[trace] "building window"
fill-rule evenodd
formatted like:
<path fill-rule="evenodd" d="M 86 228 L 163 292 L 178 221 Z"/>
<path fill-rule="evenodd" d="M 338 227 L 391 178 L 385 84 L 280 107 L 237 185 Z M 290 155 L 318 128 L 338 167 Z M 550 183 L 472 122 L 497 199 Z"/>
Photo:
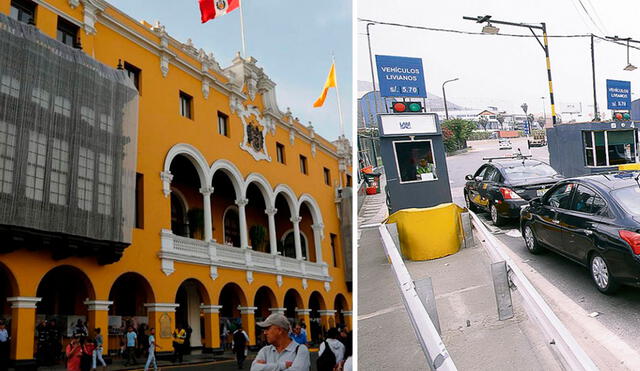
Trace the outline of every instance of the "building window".
<path fill-rule="evenodd" d="M 99 127 L 102 130 L 104 130 L 110 133 L 113 133 L 114 125 L 113 119 L 111 115 L 105 114 L 100 114 Z"/>
<path fill-rule="evenodd" d="M 90 211 L 92 210 L 93 181 L 94 177 L 95 156 L 94 152 L 81 146 L 79 150 L 78 181 L 78 188 L 77 193 L 78 203 L 78 207 L 83 210 Z"/>
<path fill-rule="evenodd" d="M 181 91 L 180 92 L 179 96 L 180 100 L 180 112 L 181 116 L 191 119 L 193 118 L 192 111 L 192 105 L 193 97 Z"/>
<path fill-rule="evenodd" d="M 31 131 L 29 133 L 29 139 L 27 163 L 26 189 L 26 197 L 34 200 L 41 201 L 43 200 L 44 183 L 46 164 L 47 140 L 46 135 Z"/>
<path fill-rule="evenodd" d="M 285 155 L 285 149 L 284 145 L 280 143 L 276 143 L 276 147 L 277 161 L 282 164 L 286 164 Z"/>
<path fill-rule="evenodd" d="M 324 178 L 324 180 L 325 184 L 330 186 L 331 185 L 331 181 L 330 170 L 326 168 L 323 168 Z"/>
<path fill-rule="evenodd" d="M 93 127 L 94 125 L 95 127 L 95 122 L 96 118 L 94 110 L 88 107 L 82 105 L 81 110 L 81 120 L 86 123 Z"/>
<path fill-rule="evenodd" d="M 346 187 L 351 187 L 352 185 L 352 179 L 351 175 L 348 175 L 347 173 L 346 178 Z"/>
<path fill-rule="evenodd" d="M 21 22 L 29 24 L 35 24 L 35 17 L 36 5 L 34 2 L 27 0 L 12 0 L 10 10 L 10 17 Z"/>
<path fill-rule="evenodd" d="M 0 93 L 8 95 L 19 99 L 20 85 L 20 81 L 17 79 L 9 75 L 2 75 L 0 82 Z"/>
<path fill-rule="evenodd" d="M 33 102 L 39 105 L 44 109 L 49 109 L 50 99 L 50 94 L 46 90 L 38 88 L 34 88 L 32 91 L 32 102 Z"/>
<path fill-rule="evenodd" d="M 113 162 L 112 158 L 101 152 L 98 157 L 98 213 L 105 215 L 111 215 L 112 203 L 112 192 L 114 172 Z"/>
<path fill-rule="evenodd" d="M 393 141 L 393 147 L 398 171 L 401 183 L 431 181 L 437 180 L 437 170 L 431 140 L 416 140 L 414 141 Z"/>
<path fill-rule="evenodd" d="M 144 229 L 144 178 L 143 174 L 136 173 L 135 206 L 135 227 L 140 229 Z"/>
<path fill-rule="evenodd" d="M 307 159 L 305 156 L 301 155 L 300 156 L 300 170 L 303 174 L 307 175 L 308 173 L 307 163 Z"/>
<path fill-rule="evenodd" d="M 224 236 L 224 244 L 230 246 L 240 247 L 240 239 L 239 220 L 239 216 L 237 207 L 231 205 L 225 212 L 223 216 Z"/>
<path fill-rule="evenodd" d="M 333 259 L 333 265 L 334 267 L 338 267 L 337 251 L 336 247 L 337 237 L 337 235 L 332 233 L 330 235 L 330 239 L 332 251 Z"/>
<path fill-rule="evenodd" d="M 69 147 L 68 142 L 57 139 L 53 139 L 51 143 L 52 147 L 51 157 L 52 157 L 49 194 L 49 202 L 59 205 L 67 205 L 67 177 L 69 170 Z"/>
<path fill-rule="evenodd" d="M 66 117 L 70 117 L 71 113 L 71 103 L 70 99 L 62 97 L 63 96 L 56 96 L 54 99 L 54 113 L 62 114 L 62 115 Z"/>
<path fill-rule="evenodd" d="M 2 121 L 0 121 L 0 193 L 12 193 L 13 178 L 13 174 L 15 166 L 14 161 L 15 154 L 16 130 L 16 126 Z"/>
<path fill-rule="evenodd" d="M 79 27 L 64 18 L 58 17 L 57 34 L 57 40 L 69 46 L 74 47 L 76 43 Z"/>
<path fill-rule="evenodd" d="M 218 133 L 227 137 L 230 137 L 229 129 L 228 124 L 228 116 L 220 112 L 218 112 Z"/>
<path fill-rule="evenodd" d="M 623 164 L 634 163 L 638 162 L 636 131 L 634 130 L 618 130 L 616 131 L 583 131 L 583 141 L 585 161 L 585 166 L 615 166 Z"/>
<path fill-rule="evenodd" d="M 127 72 L 128 76 L 133 80 L 135 86 L 139 93 L 140 94 L 141 94 L 140 81 L 141 73 L 141 69 L 127 62 L 124 63 L 124 68 Z"/>

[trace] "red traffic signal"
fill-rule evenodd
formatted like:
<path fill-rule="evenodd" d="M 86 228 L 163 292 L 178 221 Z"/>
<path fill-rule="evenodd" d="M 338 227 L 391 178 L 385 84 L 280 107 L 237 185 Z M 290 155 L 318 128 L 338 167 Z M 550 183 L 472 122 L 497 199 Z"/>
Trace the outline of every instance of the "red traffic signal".
<path fill-rule="evenodd" d="M 422 112 L 423 110 L 422 104 L 419 102 L 393 102 L 391 107 L 394 113 L 413 112 Z"/>

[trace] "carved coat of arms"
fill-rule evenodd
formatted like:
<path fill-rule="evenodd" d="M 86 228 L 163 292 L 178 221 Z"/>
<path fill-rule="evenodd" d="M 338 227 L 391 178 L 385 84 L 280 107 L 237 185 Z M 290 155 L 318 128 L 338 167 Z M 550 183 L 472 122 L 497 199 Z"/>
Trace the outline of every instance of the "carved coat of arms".
<path fill-rule="evenodd" d="M 263 130 L 255 121 L 251 121 L 247 126 L 247 141 L 256 152 L 260 152 L 263 150 L 264 144 Z"/>

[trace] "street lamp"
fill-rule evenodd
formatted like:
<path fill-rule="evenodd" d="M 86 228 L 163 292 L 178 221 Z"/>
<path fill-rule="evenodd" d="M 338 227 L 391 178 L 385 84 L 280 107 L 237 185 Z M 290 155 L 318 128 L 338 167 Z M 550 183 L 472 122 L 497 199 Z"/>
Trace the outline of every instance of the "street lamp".
<path fill-rule="evenodd" d="M 497 34 L 499 30 L 491 24 L 500 24 L 528 28 L 533 34 L 545 53 L 547 70 L 552 118 L 553 118 L 553 125 L 556 126 L 556 117 L 554 103 L 554 97 L 552 85 L 551 70 L 550 66 L 549 51 L 546 29 L 546 23 L 534 24 L 517 23 L 511 22 L 492 20 L 490 15 L 483 16 L 471 17 L 464 16 L 463 19 L 467 20 L 471 20 L 481 24 L 484 23 L 488 23 L 483 28 L 482 33 Z M 540 41 L 540 40 L 534 31 L 534 29 L 542 30 L 543 42 Z"/>
<path fill-rule="evenodd" d="M 546 112 L 544 100 L 546 98 L 543 96 L 540 98 L 542 99 L 543 111 L 544 125 L 546 125 Z"/>
<path fill-rule="evenodd" d="M 617 36 L 612 37 L 608 36 L 605 38 L 610 39 L 616 41 L 626 41 L 627 51 L 627 66 L 623 68 L 623 70 L 628 71 L 633 71 L 637 69 L 637 67 L 631 64 L 629 58 L 630 41 L 631 42 L 639 43 L 637 42 L 639 41 L 633 40 L 630 38 L 620 38 Z"/>
<path fill-rule="evenodd" d="M 449 119 L 448 114 L 448 110 L 446 96 L 445 85 L 446 83 L 455 81 L 459 80 L 459 78 L 455 78 L 450 80 L 445 81 L 442 85 L 443 96 L 445 112 L 445 117 L 447 121 Z"/>

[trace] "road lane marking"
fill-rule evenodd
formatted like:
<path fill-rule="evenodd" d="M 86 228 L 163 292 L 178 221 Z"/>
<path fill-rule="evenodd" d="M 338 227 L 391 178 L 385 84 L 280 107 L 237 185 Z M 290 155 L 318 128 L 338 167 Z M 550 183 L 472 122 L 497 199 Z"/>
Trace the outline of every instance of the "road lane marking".
<path fill-rule="evenodd" d="M 404 308 L 404 304 L 402 304 L 390 307 L 367 314 L 362 315 L 358 316 L 358 320 L 364 320 L 369 319 L 385 314 L 399 310 Z"/>

